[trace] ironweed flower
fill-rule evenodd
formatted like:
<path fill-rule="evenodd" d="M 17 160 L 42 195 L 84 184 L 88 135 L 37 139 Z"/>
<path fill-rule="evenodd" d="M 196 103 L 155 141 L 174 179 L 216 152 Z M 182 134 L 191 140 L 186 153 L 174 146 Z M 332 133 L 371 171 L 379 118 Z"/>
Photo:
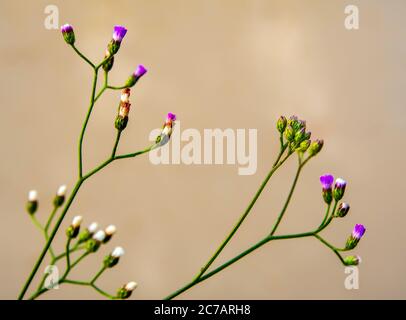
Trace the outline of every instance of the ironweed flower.
<path fill-rule="evenodd" d="M 65 200 L 65 196 L 67 188 L 67 186 L 65 185 L 61 185 L 58 189 L 55 197 L 53 202 L 55 207 L 61 207 Z"/>
<path fill-rule="evenodd" d="M 98 227 L 98 225 L 96 222 L 92 222 L 79 236 L 79 243 L 82 243 L 88 240 L 93 236 L 96 231 Z"/>
<path fill-rule="evenodd" d="M 356 224 L 352 232 L 351 236 L 347 240 L 345 248 L 348 250 L 350 250 L 356 247 L 358 243 L 361 239 L 365 233 L 366 229 L 362 224 Z"/>
<path fill-rule="evenodd" d="M 124 130 L 126 128 L 128 121 L 128 116 L 130 109 L 131 104 L 129 101 L 130 91 L 129 87 L 122 90 L 121 98 L 118 110 L 118 114 L 115 121 L 115 128 L 120 131 Z"/>
<path fill-rule="evenodd" d="M 324 142 L 324 141 L 320 139 L 316 139 L 315 141 L 311 142 L 310 146 L 308 150 L 309 156 L 314 156 L 320 152 L 323 146 Z"/>
<path fill-rule="evenodd" d="M 110 268 L 114 267 L 119 261 L 120 257 L 124 255 L 124 249 L 121 247 L 116 247 L 112 252 L 112 253 L 105 257 L 104 262 L 103 262 L 105 267 Z"/>
<path fill-rule="evenodd" d="M 127 30 L 124 26 L 116 25 L 114 28 L 112 39 L 109 44 L 108 47 L 109 53 L 112 55 L 116 54 L 118 51 L 120 47 L 122 41 L 127 32 Z"/>
<path fill-rule="evenodd" d="M 335 185 L 333 193 L 334 199 L 337 201 L 341 200 L 344 194 L 347 182 L 343 179 L 341 178 L 337 178 L 339 179 L 336 179 Z"/>
<path fill-rule="evenodd" d="M 330 204 L 331 203 L 333 198 L 332 195 L 332 185 L 334 181 L 334 177 L 330 174 L 326 174 L 321 176 L 320 177 L 320 181 L 322 185 L 322 193 L 324 201 L 328 204 Z"/>
<path fill-rule="evenodd" d="M 105 232 L 102 230 L 98 230 L 93 236 L 93 237 L 86 242 L 86 250 L 89 252 L 96 252 L 99 248 L 100 246 L 103 242 L 106 236 Z"/>
<path fill-rule="evenodd" d="M 61 27 L 61 31 L 65 41 L 67 43 L 70 45 L 73 45 L 75 41 L 75 36 L 73 28 L 70 24 L 65 24 Z"/>
<path fill-rule="evenodd" d="M 106 60 L 106 61 L 102 66 L 105 71 L 108 72 L 111 70 L 114 64 L 114 55 L 111 54 L 107 48 L 105 52 L 104 60 Z M 107 60 L 105 59 L 110 58 Z"/>
<path fill-rule="evenodd" d="M 71 239 L 76 238 L 79 232 L 81 223 L 83 221 L 83 217 L 81 216 L 75 216 L 73 219 L 71 224 L 66 231 L 66 235 Z"/>
<path fill-rule="evenodd" d="M 347 203 L 340 203 L 337 210 L 336 215 L 338 217 L 345 217 L 347 214 L 350 208 L 349 204 Z"/>
<path fill-rule="evenodd" d="M 361 257 L 357 255 L 351 255 L 353 256 L 348 256 L 344 258 L 344 261 L 345 265 L 350 266 L 359 265 L 362 261 Z"/>
<path fill-rule="evenodd" d="M 137 82 L 148 70 L 142 65 L 138 65 L 138 66 L 131 76 L 128 79 L 125 85 L 126 87 L 130 87 L 134 86 Z"/>
<path fill-rule="evenodd" d="M 172 113 L 167 113 L 167 118 L 163 126 L 162 132 L 161 133 L 156 139 L 156 146 L 162 146 L 166 144 L 170 139 L 176 119 L 176 115 Z"/>
<path fill-rule="evenodd" d="M 30 190 L 28 194 L 28 200 L 26 205 L 26 209 L 28 212 L 28 213 L 32 215 L 33 214 L 37 211 L 38 207 L 38 194 L 36 190 Z"/>
<path fill-rule="evenodd" d="M 130 297 L 132 293 L 136 288 L 137 287 L 137 283 L 133 281 L 129 282 L 118 290 L 117 295 L 120 299 L 126 299 Z"/>
<path fill-rule="evenodd" d="M 116 232 L 117 230 L 115 226 L 113 225 L 109 225 L 109 226 L 105 228 L 104 233 L 105 231 L 105 240 L 104 238 L 103 243 L 107 243 L 112 237 Z"/>
<path fill-rule="evenodd" d="M 287 121 L 286 117 L 282 116 L 280 116 L 280 117 L 277 121 L 277 122 L 276 126 L 278 131 L 282 134 L 285 130 L 287 125 Z"/>

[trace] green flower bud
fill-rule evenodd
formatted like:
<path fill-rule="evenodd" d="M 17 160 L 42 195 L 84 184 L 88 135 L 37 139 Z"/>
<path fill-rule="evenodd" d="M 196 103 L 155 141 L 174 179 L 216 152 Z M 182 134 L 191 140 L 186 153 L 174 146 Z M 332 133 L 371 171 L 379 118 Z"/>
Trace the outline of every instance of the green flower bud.
<path fill-rule="evenodd" d="M 335 215 L 337 217 L 345 217 L 347 214 L 350 208 L 349 204 L 345 203 L 340 203 L 340 205 L 338 207 L 337 211 Z"/>
<path fill-rule="evenodd" d="M 277 121 L 277 130 L 282 134 L 285 130 L 287 125 L 287 121 L 286 117 L 282 116 L 280 116 L 280 117 Z"/>
<path fill-rule="evenodd" d="M 96 252 L 99 248 L 101 244 L 102 243 L 98 241 L 92 238 L 93 239 L 91 239 L 87 241 L 85 246 L 87 251 L 90 252 Z"/>
<path fill-rule="evenodd" d="M 103 70 L 107 72 L 109 72 L 112 68 L 114 64 L 114 55 L 111 55 L 109 51 L 107 49 L 106 52 L 104 59 L 110 57 L 102 66 Z"/>
<path fill-rule="evenodd" d="M 285 130 L 285 136 L 287 140 L 287 141 L 292 142 L 295 136 L 295 134 L 293 128 L 291 126 L 287 126 L 287 128 Z"/>
<path fill-rule="evenodd" d="M 348 256 L 344 258 L 344 261 L 345 265 L 350 266 L 359 265 L 361 262 L 361 257 L 357 255 L 358 256 Z"/>
<path fill-rule="evenodd" d="M 75 41 L 75 36 L 74 31 L 72 26 L 68 24 L 66 24 L 61 27 L 61 31 L 63 35 L 63 37 L 66 43 L 70 44 L 68 45 L 73 45 Z"/>
<path fill-rule="evenodd" d="M 137 283 L 132 281 L 128 283 L 119 289 L 117 293 L 117 297 L 121 299 L 126 299 L 130 297 L 132 293 L 135 289 L 137 287 Z"/>
<path fill-rule="evenodd" d="M 308 149 L 310 145 L 310 140 L 305 140 L 303 141 L 302 141 L 296 150 L 299 152 L 306 152 L 307 148 Z"/>
<path fill-rule="evenodd" d="M 306 133 L 304 128 L 302 128 L 296 132 L 294 137 L 294 141 L 298 144 L 304 139 Z"/>
<path fill-rule="evenodd" d="M 309 156 L 314 156 L 319 153 L 322 148 L 324 143 L 323 140 L 320 140 L 318 139 L 312 142 L 311 143 L 308 150 Z"/>
<path fill-rule="evenodd" d="M 59 207 L 62 206 L 65 200 L 66 189 L 67 189 L 66 185 L 61 185 L 58 189 L 54 199 L 53 202 L 53 203 L 55 207 Z"/>
<path fill-rule="evenodd" d="M 124 130 L 126 128 L 128 121 L 128 116 L 122 117 L 119 114 L 116 118 L 115 123 L 115 128 L 120 131 Z"/>
<path fill-rule="evenodd" d="M 37 211 L 38 207 L 38 194 L 36 190 L 31 190 L 28 195 L 28 200 L 26 204 L 26 209 L 29 214 L 32 215 Z"/>

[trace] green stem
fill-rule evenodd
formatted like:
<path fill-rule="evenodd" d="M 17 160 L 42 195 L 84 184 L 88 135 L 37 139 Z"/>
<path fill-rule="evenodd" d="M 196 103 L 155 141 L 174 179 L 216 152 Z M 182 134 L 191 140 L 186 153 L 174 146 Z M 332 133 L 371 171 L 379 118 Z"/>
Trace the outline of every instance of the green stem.
<path fill-rule="evenodd" d="M 96 281 L 103 273 L 106 269 L 106 268 L 104 265 L 99 271 L 93 278 L 90 282 L 91 285 L 93 285 Z"/>
<path fill-rule="evenodd" d="M 71 46 L 78 55 L 85 61 L 94 69 L 96 68 L 94 64 L 84 55 L 80 52 L 74 44 L 71 45 Z"/>
<path fill-rule="evenodd" d="M 92 284 L 91 283 L 91 287 L 92 287 L 98 292 L 104 296 L 112 300 L 114 300 L 117 298 L 114 296 L 109 294 L 98 287 L 96 285 Z"/>
<path fill-rule="evenodd" d="M 59 207 L 55 205 L 54 206 L 54 207 L 49 217 L 44 229 L 46 233 L 47 231 L 48 233 L 49 228 L 54 217 Z"/>
<path fill-rule="evenodd" d="M 274 235 L 287 209 L 293 194 L 299 178 L 301 171 L 303 167 L 300 156 L 299 155 L 298 160 L 299 162 L 295 177 L 292 185 L 287 198 L 281 211 L 274 225 L 270 234 L 270 236 Z"/>
<path fill-rule="evenodd" d="M 70 271 L 71 270 L 70 253 L 70 247 L 71 239 L 69 236 L 66 245 L 66 269 L 65 273 L 62 278 L 64 279 Z"/>
<path fill-rule="evenodd" d="M 117 149 L 121 135 L 122 131 L 121 130 L 117 130 L 117 134 L 114 146 L 112 151 L 111 158 L 115 159 L 114 158 L 116 154 Z"/>
<path fill-rule="evenodd" d="M 98 75 L 97 70 L 95 70 L 93 80 L 92 91 L 90 99 L 90 102 L 87 114 L 84 122 L 82 128 L 81 133 L 79 139 L 78 147 L 79 161 L 79 179 L 82 179 L 83 173 L 83 153 L 82 155 L 83 143 L 84 135 L 95 103 L 95 94 L 97 82 L 97 79 Z"/>
<path fill-rule="evenodd" d="M 339 249 L 335 247 L 328 242 L 320 236 L 317 234 L 315 234 L 314 237 L 316 238 L 325 245 L 329 248 L 335 253 L 342 263 L 344 265 L 346 265 L 344 260 L 340 253 L 338 252 L 342 249 Z"/>
<path fill-rule="evenodd" d="M 203 275 L 216 259 L 231 239 L 237 231 L 248 215 L 261 194 L 270 179 L 275 171 L 284 163 L 291 154 L 292 153 L 288 153 L 286 157 L 281 161 L 280 160 L 286 148 L 286 145 L 281 148 L 281 149 L 279 154 L 272 168 L 264 180 L 259 188 L 248 206 L 231 231 L 212 256 L 208 261 L 201 269 L 195 278 L 195 280 L 200 278 Z"/>

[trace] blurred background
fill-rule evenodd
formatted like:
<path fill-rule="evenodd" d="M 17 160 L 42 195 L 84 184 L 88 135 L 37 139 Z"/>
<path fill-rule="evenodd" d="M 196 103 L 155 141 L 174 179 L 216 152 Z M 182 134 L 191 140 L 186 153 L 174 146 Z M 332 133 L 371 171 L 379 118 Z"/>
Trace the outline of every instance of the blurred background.
<path fill-rule="evenodd" d="M 273 242 L 180 296 L 189 299 L 406 299 L 405 215 L 403 198 L 406 80 L 405 1 L 352 0 L 348 1 L 301 0 L 117 1 L 46 1 L 0 0 L 1 60 L 0 98 L 2 114 L 0 121 L 1 162 L 0 171 L 0 209 L 3 229 L 0 233 L 0 299 L 15 299 L 43 246 L 43 236 L 34 228 L 24 209 L 28 190 L 38 189 L 40 204 L 37 219 L 46 221 L 56 189 L 63 183 L 72 189 L 77 177 L 77 140 L 87 108 L 92 78 L 91 69 L 65 44 L 59 30 L 45 29 L 45 8 L 52 4 L 59 9 L 59 25 L 70 22 L 75 28 L 77 46 L 94 61 L 101 61 L 115 24 L 125 25 L 128 30 L 110 76 L 112 85 L 121 85 L 140 62 L 150 70 L 133 90 L 130 122 L 122 137 L 119 153 L 132 152 L 147 146 L 150 130 L 161 126 L 168 111 L 176 113 L 183 129 L 258 129 L 258 167 L 255 175 L 239 176 L 238 165 L 152 165 L 147 156 L 115 162 L 85 183 L 71 209 L 55 242 L 57 252 L 63 249 L 66 229 L 74 215 L 84 215 L 84 226 L 95 220 L 103 227 L 113 223 L 119 229 L 111 242 L 77 268 L 71 277 L 84 280 L 93 276 L 105 256 L 116 245 L 122 245 L 127 253 L 117 266 L 104 274 L 97 284 L 110 293 L 131 279 L 140 283 L 132 299 L 160 299 L 190 281 L 228 233 L 251 199 L 275 159 L 279 147 L 275 121 L 281 115 L 296 114 L 305 119 L 314 137 L 325 139 L 324 149 L 304 170 L 290 206 L 279 229 L 278 234 L 313 230 L 325 213 L 318 176 L 328 172 L 348 180 L 345 199 L 352 207 L 346 219 L 337 219 L 322 235 L 334 244 L 342 247 L 356 222 L 367 226 L 366 235 L 354 252 L 362 256 L 363 261 L 359 268 L 359 290 L 347 290 L 344 285 L 347 274 L 335 255 L 319 242 L 311 238 Z M 294 175 L 296 161 L 292 159 L 273 178 L 242 227 L 215 264 L 223 262 L 247 248 L 268 233 L 286 197 Z M 110 154 L 115 135 L 114 122 L 120 92 L 108 91 L 97 104 L 89 124 L 84 146 L 85 169 L 91 169 Z M 62 285 L 61 289 L 45 294 L 44 299 L 93 299 L 101 297 L 89 288 Z M 359 30 L 346 30 L 344 8 L 350 4 L 359 8 Z"/>

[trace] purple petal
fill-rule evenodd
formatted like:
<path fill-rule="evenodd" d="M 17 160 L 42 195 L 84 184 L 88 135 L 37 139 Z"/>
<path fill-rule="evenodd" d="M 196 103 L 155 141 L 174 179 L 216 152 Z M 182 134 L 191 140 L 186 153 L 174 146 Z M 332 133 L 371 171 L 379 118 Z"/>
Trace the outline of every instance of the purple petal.
<path fill-rule="evenodd" d="M 320 176 L 320 181 L 322 185 L 323 189 L 329 189 L 331 188 L 334 181 L 334 177 L 330 174 L 327 174 Z"/>
<path fill-rule="evenodd" d="M 127 31 L 127 30 L 124 26 L 116 25 L 114 28 L 113 36 L 113 40 L 119 42 L 121 42 L 125 35 L 126 35 Z"/>
<path fill-rule="evenodd" d="M 345 187 L 347 183 L 344 179 L 340 178 L 337 178 L 335 184 L 335 188 L 336 188 L 340 189 L 345 188 Z"/>
<path fill-rule="evenodd" d="M 175 121 L 176 119 L 176 115 L 170 112 L 169 114 L 168 112 L 167 118 L 168 120 Z"/>
<path fill-rule="evenodd" d="M 364 234 L 366 230 L 366 228 L 361 224 L 356 224 L 354 228 L 352 233 L 353 237 L 359 240 L 360 239 L 361 239 Z"/>
<path fill-rule="evenodd" d="M 66 33 L 73 32 L 73 28 L 70 24 L 66 24 L 62 26 L 61 27 L 61 31 L 62 33 Z"/>
<path fill-rule="evenodd" d="M 138 65 L 137 69 L 135 70 L 134 75 L 137 78 L 142 77 L 146 72 L 147 74 L 147 69 L 142 65 Z"/>

